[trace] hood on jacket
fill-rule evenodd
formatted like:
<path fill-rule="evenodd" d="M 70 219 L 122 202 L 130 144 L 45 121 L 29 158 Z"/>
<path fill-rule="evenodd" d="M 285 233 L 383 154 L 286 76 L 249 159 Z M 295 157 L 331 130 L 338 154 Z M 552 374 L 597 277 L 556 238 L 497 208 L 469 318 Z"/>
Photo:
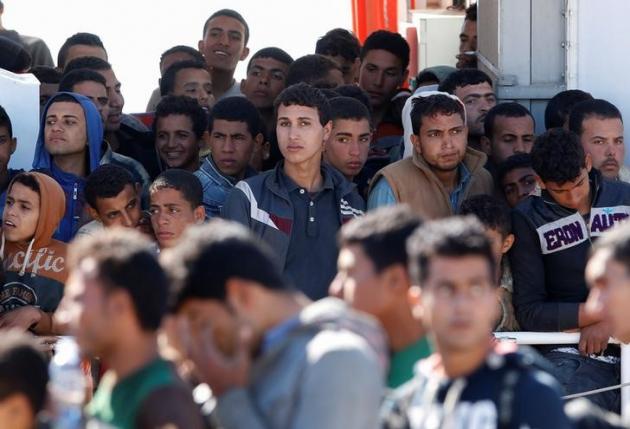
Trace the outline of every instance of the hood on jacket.
<path fill-rule="evenodd" d="M 72 97 L 79 103 L 82 108 L 86 122 L 86 129 L 88 144 L 89 162 L 88 173 L 97 168 L 102 154 L 101 151 L 103 139 L 103 125 L 101 116 L 93 102 L 88 98 L 82 95 L 70 92 L 61 92 L 54 95 L 48 102 L 44 108 L 40 121 L 40 126 L 32 168 L 38 169 L 52 170 L 53 164 L 52 157 L 45 147 L 45 124 L 47 113 L 50 107 L 60 96 L 64 95 Z"/>

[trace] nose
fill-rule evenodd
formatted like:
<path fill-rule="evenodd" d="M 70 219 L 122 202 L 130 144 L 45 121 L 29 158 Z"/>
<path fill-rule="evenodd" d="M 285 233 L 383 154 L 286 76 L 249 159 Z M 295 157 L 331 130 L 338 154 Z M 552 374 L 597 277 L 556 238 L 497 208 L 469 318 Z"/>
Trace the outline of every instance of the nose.
<path fill-rule="evenodd" d="M 384 84 L 384 73 L 380 71 L 379 70 L 376 74 L 376 76 L 374 82 L 374 86 L 379 88 L 383 86 Z"/>
<path fill-rule="evenodd" d="M 513 146 L 513 153 L 516 154 L 521 153 L 525 153 L 526 151 L 524 142 L 520 139 L 517 139 Z"/>
<path fill-rule="evenodd" d="M 118 93 L 114 90 L 113 89 L 110 91 L 109 98 L 109 106 L 113 108 L 121 108 L 123 104 L 123 100 L 122 95 Z"/>
<path fill-rule="evenodd" d="M 234 153 L 235 151 L 235 146 L 234 142 L 232 138 L 228 136 L 225 140 L 224 144 L 222 146 L 222 152 L 227 153 Z"/>
<path fill-rule="evenodd" d="M 349 155 L 354 157 L 358 157 L 360 155 L 360 151 L 359 142 L 355 141 L 353 141 L 350 143 L 349 150 Z"/>
<path fill-rule="evenodd" d="M 128 228 L 135 227 L 131 218 L 129 214 L 125 209 L 123 212 L 122 210 L 122 220 L 123 226 Z"/>
<path fill-rule="evenodd" d="M 268 73 L 262 72 L 261 72 L 259 76 L 259 84 L 267 86 L 269 82 L 269 77 Z"/>
<path fill-rule="evenodd" d="M 207 91 L 203 90 L 200 90 L 198 94 L 198 102 L 200 106 L 208 106 L 208 102 L 210 95 Z"/>

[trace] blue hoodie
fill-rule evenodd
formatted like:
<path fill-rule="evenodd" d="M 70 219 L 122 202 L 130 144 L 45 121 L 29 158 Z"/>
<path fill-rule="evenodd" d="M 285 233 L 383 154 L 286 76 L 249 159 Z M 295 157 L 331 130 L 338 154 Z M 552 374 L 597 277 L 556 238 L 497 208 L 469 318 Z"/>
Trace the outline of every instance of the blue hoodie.
<path fill-rule="evenodd" d="M 34 156 L 33 169 L 47 172 L 60 184 L 66 197 L 66 211 L 53 238 L 66 242 L 70 241 L 82 224 L 89 220 L 84 212 L 84 188 L 86 179 L 60 170 L 53 162 L 52 157 L 45 147 L 44 140 L 45 121 L 48 109 L 63 94 L 68 95 L 75 99 L 81 106 L 85 114 L 88 143 L 88 154 L 89 161 L 88 174 L 99 166 L 102 154 L 103 134 L 103 126 L 101 116 L 93 102 L 89 98 L 75 93 L 62 92 L 53 96 L 46 105 L 41 116 L 39 133 Z"/>

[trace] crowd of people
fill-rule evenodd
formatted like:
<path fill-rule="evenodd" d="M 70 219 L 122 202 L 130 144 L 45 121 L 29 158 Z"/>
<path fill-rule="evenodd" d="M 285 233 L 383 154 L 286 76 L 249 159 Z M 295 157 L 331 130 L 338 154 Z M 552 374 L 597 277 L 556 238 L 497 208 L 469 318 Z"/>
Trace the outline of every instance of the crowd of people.
<path fill-rule="evenodd" d="M 622 114 L 613 104 L 580 90 L 561 91 L 550 100 L 545 111 L 545 132 L 537 135 L 534 115 L 520 103 L 497 100 L 492 79 L 476 66 L 476 4 L 466 10 L 456 67 L 430 67 L 409 79 L 410 46 L 398 33 L 376 30 L 361 43 L 349 30 L 333 29 L 314 42 L 314 53 L 295 59 L 279 47 L 267 47 L 249 55 L 250 28 L 241 14 L 231 9 L 216 10 L 206 21 L 197 46 L 171 46 L 159 59 L 161 79 L 143 114 L 125 114 L 122 88 L 98 34 L 78 33 L 68 38 L 59 51 L 56 67 L 42 41 L 0 29 L 0 66 L 16 73 L 31 72 L 40 82 L 40 127 L 37 142 L 16 142 L 12 118 L 0 105 L 0 159 L 2 287 L 0 291 L 0 427 L 25 428 L 59 424 L 54 401 L 46 400 L 47 362 L 59 336 L 72 336 L 80 348 L 87 392 L 81 420 L 87 427 L 270 428 L 522 428 L 619 427 L 620 390 L 609 390 L 567 403 L 561 397 L 620 384 L 620 347 L 609 339 L 630 340 L 630 226 L 620 225 L 630 214 L 630 174 L 625 166 Z M 496 340 L 492 331 L 576 331 L 581 336 L 578 345 L 548 345 L 535 350 Z M 18 144 L 35 144 L 32 171 L 11 169 L 11 156 Z M 238 62 L 248 60 L 246 77 L 239 82 L 234 75 Z"/>

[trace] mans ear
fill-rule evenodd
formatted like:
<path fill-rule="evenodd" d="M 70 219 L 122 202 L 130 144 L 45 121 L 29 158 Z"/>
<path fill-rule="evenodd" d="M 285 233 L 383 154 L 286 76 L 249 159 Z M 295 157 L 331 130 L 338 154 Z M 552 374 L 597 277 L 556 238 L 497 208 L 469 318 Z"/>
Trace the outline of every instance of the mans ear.
<path fill-rule="evenodd" d="M 419 136 L 414 134 L 413 133 L 410 137 L 412 145 L 413 145 L 414 149 L 419 155 L 422 154 L 421 144 L 421 140 Z"/>
<path fill-rule="evenodd" d="M 407 83 L 409 75 L 409 70 L 407 69 L 403 72 L 401 82 L 399 86 L 404 86 L 405 83 Z"/>
<path fill-rule="evenodd" d="M 585 163 L 587 171 L 589 174 L 592 168 L 592 158 L 590 153 L 587 153 L 585 159 Z"/>
<path fill-rule="evenodd" d="M 199 40 L 198 43 L 198 51 L 203 54 L 204 49 L 205 45 L 204 40 Z"/>
<path fill-rule="evenodd" d="M 205 208 L 202 204 L 194 209 L 193 213 L 195 224 L 201 224 L 205 221 L 206 211 L 205 213 Z"/>
<path fill-rule="evenodd" d="M 394 264 L 384 269 L 381 273 L 384 283 L 390 292 L 398 296 L 405 298 L 408 293 L 410 280 L 406 269 L 403 264 Z"/>
<path fill-rule="evenodd" d="M 11 139 L 10 154 L 11 155 L 15 152 L 17 145 L 17 139 L 18 138 L 14 137 Z"/>
<path fill-rule="evenodd" d="M 541 177 L 536 174 L 534 175 L 535 179 L 540 189 L 542 190 L 546 189 L 545 183 L 544 182 Z"/>
<path fill-rule="evenodd" d="M 492 145 L 490 139 L 485 136 L 481 136 L 480 141 L 480 146 L 482 151 L 488 155 L 492 154 Z"/>
<path fill-rule="evenodd" d="M 87 211 L 90 217 L 95 220 L 100 221 L 102 222 L 97 210 L 96 210 L 88 204 L 86 204 Z"/>
<path fill-rule="evenodd" d="M 420 287 L 416 285 L 413 285 L 409 287 L 407 294 L 407 300 L 413 316 L 415 320 L 421 321 L 423 317 L 422 298 L 422 292 Z"/>
<path fill-rule="evenodd" d="M 509 234 L 503 239 L 502 248 L 502 254 L 506 254 L 511 248 L 514 244 L 515 238 L 514 234 Z"/>
<path fill-rule="evenodd" d="M 231 307 L 238 310 L 238 309 L 247 308 L 250 303 L 250 290 L 246 287 L 246 282 L 240 279 L 236 278 L 231 278 L 226 281 L 225 287 L 226 293 L 226 300 Z"/>
<path fill-rule="evenodd" d="M 248 47 L 244 47 L 243 51 L 240 57 L 241 62 L 242 61 L 246 59 L 250 52 Z"/>
<path fill-rule="evenodd" d="M 332 132 L 332 120 L 331 120 L 326 124 L 324 126 L 324 133 L 322 145 L 326 144 L 325 143 L 329 138 Z"/>

